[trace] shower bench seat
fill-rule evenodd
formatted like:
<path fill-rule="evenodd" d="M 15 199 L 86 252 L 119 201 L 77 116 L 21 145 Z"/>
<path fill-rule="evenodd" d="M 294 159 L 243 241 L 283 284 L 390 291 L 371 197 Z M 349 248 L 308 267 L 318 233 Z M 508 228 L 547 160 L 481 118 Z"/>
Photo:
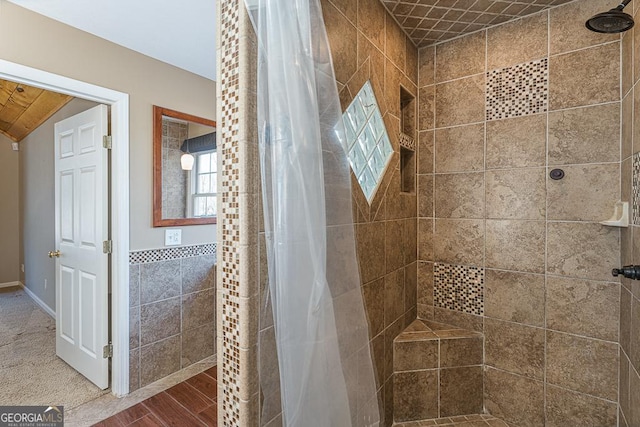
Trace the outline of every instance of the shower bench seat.
<path fill-rule="evenodd" d="M 416 320 L 394 339 L 393 357 L 394 369 L 394 422 L 414 421 L 483 413 L 483 334 L 454 326 L 427 320 Z"/>

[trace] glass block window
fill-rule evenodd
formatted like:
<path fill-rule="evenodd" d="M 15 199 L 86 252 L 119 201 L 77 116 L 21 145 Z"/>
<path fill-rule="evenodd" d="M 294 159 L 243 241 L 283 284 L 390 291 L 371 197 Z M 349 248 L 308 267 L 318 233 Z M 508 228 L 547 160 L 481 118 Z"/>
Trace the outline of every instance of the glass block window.
<path fill-rule="evenodd" d="M 346 133 L 346 148 L 351 166 L 368 201 L 371 202 L 392 155 L 393 151 L 371 84 L 367 81 L 352 102 L 343 115 L 343 120 Z"/>

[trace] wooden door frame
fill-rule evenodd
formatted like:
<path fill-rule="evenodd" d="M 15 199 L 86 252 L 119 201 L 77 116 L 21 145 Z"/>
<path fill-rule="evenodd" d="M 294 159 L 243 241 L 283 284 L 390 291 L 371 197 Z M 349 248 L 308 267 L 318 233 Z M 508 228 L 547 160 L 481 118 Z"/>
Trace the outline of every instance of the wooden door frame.
<path fill-rule="evenodd" d="M 129 95 L 124 93 L 0 59 L 0 78 L 104 104 L 111 106 L 111 132 L 113 140 L 113 146 L 111 154 L 111 170 L 119 173 L 111 173 L 111 224 L 113 247 L 111 262 L 111 290 L 112 294 L 111 325 L 112 342 L 114 350 L 111 367 L 111 391 L 117 398 L 129 393 Z"/>

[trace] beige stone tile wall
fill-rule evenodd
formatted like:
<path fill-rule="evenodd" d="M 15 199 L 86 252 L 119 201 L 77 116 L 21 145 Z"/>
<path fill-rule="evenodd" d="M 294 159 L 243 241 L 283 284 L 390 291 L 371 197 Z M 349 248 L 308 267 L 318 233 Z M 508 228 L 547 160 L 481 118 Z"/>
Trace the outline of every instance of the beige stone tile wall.
<path fill-rule="evenodd" d="M 621 148 L 628 158 L 634 150 L 632 141 L 621 142 L 621 137 L 632 140 L 635 130 L 630 122 L 635 115 L 631 78 L 639 75 L 620 62 L 620 51 L 634 54 L 633 36 L 593 34 L 584 28 L 584 21 L 604 7 L 599 0 L 582 0 L 452 41 L 421 49 L 419 57 L 418 272 L 418 316 L 485 332 L 485 408 L 513 425 L 616 425 L 618 416 L 618 361 L 626 363 L 627 396 L 639 396 L 640 390 L 630 391 L 632 380 L 640 384 L 632 359 L 640 350 L 619 353 L 619 343 L 633 347 L 633 340 L 618 333 L 633 334 L 633 303 L 640 305 L 630 286 L 623 286 L 611 276 L 611 269 L 620 263 L 621 243 L 632 249 L 634 238 L 597 223 L 611 217 L 615 200 L 629 200 L 631 159 L 625 158 L 621 180 Z M 491 71 L 542 60 L 548 61 L 548 102 L 541 112 L 491 120 L 486 116 L 486 82 Z M 433 262 L 484 267 L 484 315 L 480 316 L 434 306 Z M 553 168 L 563 168 L 566 178 L 556 182 L 548 177 Z M 640 320 L 634 340 L 639 342 Z M 628 88 L 624 104 L 621 89 Z"/>
<path fill-rule="evenodd" d="M 399 132 L 401 120 L 400 95 L 401 88 L 417 100 L 418 56 L 417 49 L 378 0 L 322 0 L 322 7 L 331 49 L 341 103 L 344 111 L 366 81 L 370 80 L 395 153 L 372 202 L 368 203 L 354 178 L 352 182 L 354 199 L 354 218 L 356 222 L 356 241 L 363 295 L 370 328 L 371 345 L 376 373 L 381 413 L 385 425 L 391 425 L 393 418 L 393 340 L 417 315 L 417 205 L 416 193 L 401 193 Z M 270 320 L 261 318 L 261 324 L 270 325 Z M 404 128 L 415 129 L 419 126 L 415 124 Z M 417 134 L 409 136 L 417 140 Z"/>
<path fill-rule="evenodd" d="M 640 235 L 635 227 L 620 231 L 601 227 L 596 221 L 609 217 L 614 199 L 631 199 L 631 157 L 639 140 L 640 92 L 634 87 L 640 76 L 640 36 L 628 31 L 623 38 L 584 31 L 584 20 L 604 8 L 599 0 L 582 0 L 515 22 L 423 50 L 418 54 L 376 0 L 324 0 L 323 5 L 343 107 L 368 77 L 372 79 L 394 147 L 398 151 L 400 85 L 419 98 L 417 196 L 402 195 L 399 190 L 398 155 L 383 182 L 384 193 L 367 207 L 355 193 L 359 259 L 382 405 L 387 425 L 392 419 L 391 343 L 417 311 L 421 318 L 432 318 L 485 332 L 490 359 L 485 372 L 485 406 L 489 411 L 519 425 L 615 425 L 620 400 L 620 426 L 640 425 L 640 284 L 611 281 L 610 267 L 640 261 Z M 220 273 L 221 361 L 228 369 L 221 374 L 221 386 L 234 388 L 221 407 L 220 423 L 255 422 L 258 394 L 255 382 L 256 313 L 271 310 L 257 304 L 255 279 L 265 275 L 255 256 L 256 218 L 248 218 L 257 204 L 255 156 L 247 143 L 252 114 L 245 101 L 252 97 L 251 61 L 247 60 L 247 20 L 238 13 L 240 2 L 233 2 L 232 10 L 223 10 L 224 23 L 219 54 L 228 71 L 242 67 L 239 81 L 234 71 L 220 76 L 220 104 L 229 106 L 221 114 L 221 131 L 229 132 L 221 143 L 237 183 L 225 183 L 230 195 L 224 216 L 242 233 L 220 230 L 226 274 Z M 549 61 L 549 111 L 534 115 L 485 121 L 485 72 L 543 58 Z M 433 261 L 486 267 L 484 317 L 433 307 Z M 463 181 L 482 207 L 439 207 L 436 217 L 436 198 L 444 199 L 444 185 L 460 186 Z M 558 182 L 547 179 L 550 166 L 566 168 L 567 180 Z M 269 320 L 265 315 L 260 338 L 269 341 Z M 509 347 L 514 359 L 505 358 L 499 349 Z M 458 174 L 464 179 L 454 182 L 445 176 Z M 417 300 L 411 295 L 417 280 Z M 478 195 L 476 185 L 486 189 Z"/>
<path fill-rule="evenodd" d="M 216 310 L 215 291 L 216 254 L 203 255 L 143 262 L 142 252 L 136 252 L 135 262 L 130 264 L 130 391 L 134 391 L 215 354 L 216 342 L 215 314 Z"/>
<path fill-rule="evenodd" d="M 400 118 L 400 87 L 417 99 L 417 50 L 378 0 L 323 0 L 322 5 L 324 18 L 330 44 L 342 109 L 346 109 L 366 81 L 370 80 L 395 152 L 378 190 L 371 203 L 367 201 L 356 180 L 352 178 L 355 231 L 362 289 L 369 324 L 381 415 L 385 425 L 391 425 L 393 418 L 393 339 L 416 317 L 417 275 L 417 202 L 416 193 L 401 193 L 399 144 Z M 264 228 L 261 224 L 257 235 L 259 239 L 259 261 L 255 269 L 260 284 L 259 307 L 251 304 L 251 309 L 259 313 L 258 325 L 260 349 L 257 359 L 257 366 L 261 373 L 260 382 L 261 405 L 258 425 L 279 425 L 280 390 L 272 314 L 268 291 L 268 277 Z M 332 265 L 339 265 L 341 248 L 330 248 L 329 261 Z M 262 215 L 261 207 L 256 210 L 258 217 Z"/>
<path fill-rule="evenodd" d="M 394 340 L 394 418 L 396 423 L 468 414 L 478 414 L 482 412 L 483 404 L 483 338 L 481 334 L 433 322 L 423 323 L 417 319 Z"/>
<path fill-rule="evenodd" d="M 162 211 L 164 218 L 186 218 L 186 201 L 185 192 L 187 181 L 187 172 L 181 169 L 180 159 L 182 155 L 181 146 L 184 140 L 188 138 L 188 124 L 169 120 L 163 118 L 162 125 L 162 195 Z"/>
<path fill-rule="evenodd" d="M 622 280 L 619 315 L 620 319 L 620 356 L 619 379 L 620 427 L 629 427 L 640 424 L 640 281 Z M 640 150 L 640 87 L 637 83 L 640 79 L 640 30 L 635 28 L 623 34 L 622 41 L 622 136 L 621 191 L 623 200 L 629 200 L 633 206 L 633 194 L 638 192 L 639 188 L 633 186 L 633 159 L 637 157 Z M 635 224 L 621 231 L 621 265 L 640 264 L 640 224 Z M 635 11 L 634 19 L 640 19 L 639 1 L 633 0 L 629 7 Z M 631 206 L 631 214 L 638 211 L 638 207 Z"/>

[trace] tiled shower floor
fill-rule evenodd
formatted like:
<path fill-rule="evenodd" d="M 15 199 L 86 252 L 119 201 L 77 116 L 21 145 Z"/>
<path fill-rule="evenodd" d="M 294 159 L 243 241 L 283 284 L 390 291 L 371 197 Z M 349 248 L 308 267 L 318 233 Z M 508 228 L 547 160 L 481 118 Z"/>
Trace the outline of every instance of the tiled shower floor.
<path fill-rule="evenodd" d="M 467 427 L 509 427 L 507 423 L 486 413 L 481 415 L 472 415 L 441 418 L 433 420 L 407 422 L 403 423 L 395 423 L 393 427 L 421 427 L 426 426 Z"/>

